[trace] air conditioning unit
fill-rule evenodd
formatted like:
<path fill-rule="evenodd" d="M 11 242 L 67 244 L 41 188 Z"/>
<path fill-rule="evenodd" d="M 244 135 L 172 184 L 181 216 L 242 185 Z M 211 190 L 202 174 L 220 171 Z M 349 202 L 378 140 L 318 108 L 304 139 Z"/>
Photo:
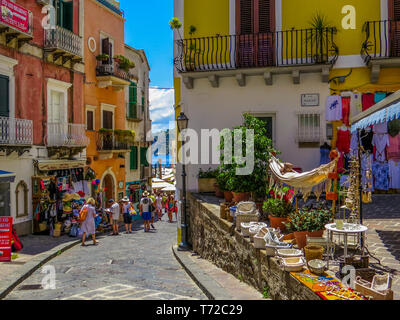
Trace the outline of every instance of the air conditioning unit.
<path fill-rule="evenodd" d="M 50 0 L 36 0 L 38 4 L 45 6 L 46 5 L 50 5 L 52 1 Z"/>

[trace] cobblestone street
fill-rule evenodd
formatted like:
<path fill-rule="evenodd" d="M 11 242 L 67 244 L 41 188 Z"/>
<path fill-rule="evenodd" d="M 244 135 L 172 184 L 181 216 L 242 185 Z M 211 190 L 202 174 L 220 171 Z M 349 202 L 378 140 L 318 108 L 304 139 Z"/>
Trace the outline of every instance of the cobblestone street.
<path fill-rule="evenodd" d="M 46 266 L 54 266 L 56 271 L 56 290 L 35 289 L 35 286 L 40 285 L 45 274 L 40 273 L 42 269 L 37 270 L 32 276 L 22 283 L 5 298 L 10 300 L 21 299 L 35 300 L 42 299 L 54 300 L 63 299 L 109 299 L 125 299 L 129 300 L 136 299 L 166 299 L 171 300 L 208 299 L 189 277 L 173 256 L 171 248 L 176 241 L 176 223 L 169 224 L 165 220 L 155 224 L 157 230 L 145 234 L 141 225 L 136 225 L 132 234 L 120 233 L 120 236 L 99 236 L 99 246 L 92 246 L 89 240 L 86 247 L 77 246 L 50 261 Z"/>

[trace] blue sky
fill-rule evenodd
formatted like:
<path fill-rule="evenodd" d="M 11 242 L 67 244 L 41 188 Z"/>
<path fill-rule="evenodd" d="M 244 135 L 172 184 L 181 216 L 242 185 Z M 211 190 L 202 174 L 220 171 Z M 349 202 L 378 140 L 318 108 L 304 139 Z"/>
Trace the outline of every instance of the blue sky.
<path fill-rule="evenodd" d="M 145 50 L 151 68 L 150 75 L 150 87 L 169 88 L 173 88 L 173 33 L 168 23 L 173 16 L 173 0 L 120 0 L 121 7 L 124 11 L 126 20 L 125 29 L 125 42 L 132 47 Z M 173 90 L 160 90 L 150 89 L 150 102 L 151 118 L 153 121 L 153 132 L 168 128 L 169 121 L 173 121 L 174 117 L 173 102 Z"/>

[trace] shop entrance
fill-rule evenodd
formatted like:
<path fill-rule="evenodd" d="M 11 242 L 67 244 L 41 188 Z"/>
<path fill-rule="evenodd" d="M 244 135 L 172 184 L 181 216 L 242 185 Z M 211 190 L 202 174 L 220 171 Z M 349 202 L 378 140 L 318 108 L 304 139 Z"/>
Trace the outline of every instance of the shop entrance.
<path fill-rule="evenodd" d="M 104 195 L 105 193 L 105 205 L 108 209 L 109 205 L 107 200 L 112 199 L 116 200 L 115 197 L 114 191 L 115 187 L 114 179 L 113 179 L 112 175 L 108 174 L 104 177 L 102 189 L 106 188 L 105 189 Z"/>
<path fill-rule="evenodd" d="M 3 216 L 10 216 L 10 183 L 0 183 L 0 217 Z"/>

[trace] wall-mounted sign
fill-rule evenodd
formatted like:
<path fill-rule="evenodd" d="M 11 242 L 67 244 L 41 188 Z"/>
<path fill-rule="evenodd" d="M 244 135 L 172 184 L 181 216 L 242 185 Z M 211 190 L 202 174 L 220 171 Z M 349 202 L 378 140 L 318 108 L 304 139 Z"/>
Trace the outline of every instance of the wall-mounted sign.
<path fill-rule="evenodd" d="M 29 22 L 29 11 L 26 9 L 9 0 L 0 0 L 1 12 L 0 18 L 0 22 L 9 26 L 19 31 L 26 33 L 30 33 Z"/>
<path fill-rule="evenodd" d="M 318 106 L 320 105 L 320 98 L 319 94 L 302 94 L 301 97 L 301 106 L 307 107 Z"/>
<path fill-rule="evenodd" d="M 7 261 L 7 262 L 11 261 L 12 232 L 13 218 L 11 217 L 0 217 L 0 261 Z"/>

